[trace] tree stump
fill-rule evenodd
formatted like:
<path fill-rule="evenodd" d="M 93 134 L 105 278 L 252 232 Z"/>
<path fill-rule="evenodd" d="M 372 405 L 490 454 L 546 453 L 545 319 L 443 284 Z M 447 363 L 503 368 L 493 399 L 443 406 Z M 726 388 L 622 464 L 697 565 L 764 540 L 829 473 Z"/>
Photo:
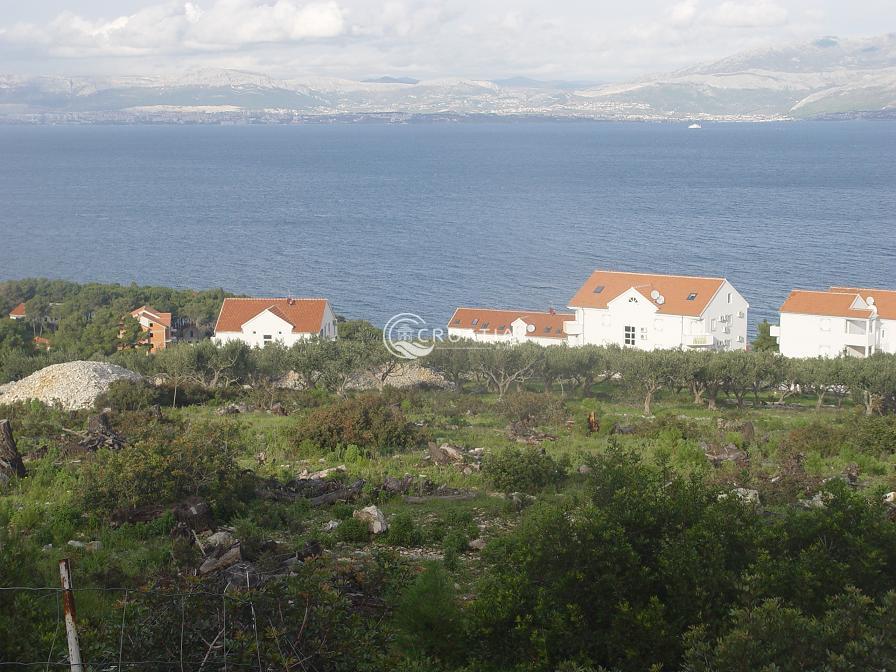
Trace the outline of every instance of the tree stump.
<path fill-rule="evenodd" d="M 594 411 L 590 411 L 587 422 L 589 434 L 592 434 L 598 432 L 600 428 L 599 422 Z"/>
<path fill-rule="evenodd" d="M 6 476 L 6 481 L 13 476 L 21 478 L 28 474 L 17 448 L 13 435 L 9 421 L 5 419 L 0 420 L 0 475 Z"/>

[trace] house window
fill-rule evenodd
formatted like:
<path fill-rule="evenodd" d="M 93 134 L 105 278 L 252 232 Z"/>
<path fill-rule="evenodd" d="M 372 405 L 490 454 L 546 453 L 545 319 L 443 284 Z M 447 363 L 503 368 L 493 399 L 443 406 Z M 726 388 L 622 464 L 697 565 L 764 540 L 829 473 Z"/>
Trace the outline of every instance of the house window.
<path fill-rule="evenodd" d="M 715 331 L 716 329 L 716 318 L 711 318 L 710 325 L 710 331 Z"/>
<path fill-rule="evenodd" d="M 638 302 L 637 298 L 633 296 L 629 298 L 628 302 L 637 304 Z"/>
<path fill-rule="evenodd" d="M 689 294 L 687 298 L 688 301 L 693 301 L 696 299 L 697 295 L 697 293 L 695 292 L 693 292 Z"/>
<path fill-rule="evenodd" d="M 454 325 L 460 324 L 461 320 L 458 318 L 453 321 L 453 324 L 456 324 Z"/>
<path fill-rule="evenodd" d="M 547 333 L 551 333 L 552 329 L 552 327 L 551 326 L 547 326 L 544 328 L 544 332 Z"/>
<path fill-rule="evenodd" d="M 732 293 L 730 292 L 728 292 L 727 297 L 727 303 L 732 303 Z"/>
<path fill-rule="evenodd" d="M 624 326 L 624 345 L 629 346 L 634 346 L 636 338 L 635 336 L 636 330 L 634 326 Z"/>
<path fill-rule="evenodd" d="M 604 291 L 605 287 L 606 286 L 601 285 L 594 287 L 593 293 L 598 294 L 602 293 Z"/>
<path fill-rule="evenodd" d="M 500 332 L 502 332 L 506 329 L 506 325 L 502 324 L 503 325 L 498 325 L 500 326 L 496 329 Z"/>
<path fill-rule="evenodd" d="M 474 318 L 471 322 L 471 326 L 473 326 L 475 327 L 478 323 L 479 322 L 478 318 Z"/>
<path fill-rule="evenodd" d="M 488 328 L 489 324 L 489 322 L 485 322 L 481 325 L 481 329 L 485 330 L 486 329 Z"/>
<path fill-rule="evenodd" d="M 272 335 L 263 335 L 263 339 L 265 343 L 268 343 L 272 341 Z"/>

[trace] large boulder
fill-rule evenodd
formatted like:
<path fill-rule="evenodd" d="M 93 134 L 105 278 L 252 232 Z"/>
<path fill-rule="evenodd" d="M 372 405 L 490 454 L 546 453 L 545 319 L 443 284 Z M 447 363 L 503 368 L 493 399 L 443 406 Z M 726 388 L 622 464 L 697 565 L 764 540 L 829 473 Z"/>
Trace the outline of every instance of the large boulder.
<path fill-rule="evenodd" d="M 66 410 L 79 410 L 93 407 L 98 397 L 107 392 L 112 383 L 120 380 L 141 381 L 142 376 L 119 366 L 103 362 L 75 361 L 48 366 L 21 380 L 0 387 L 0 404 L 9 404 L 21 401 L 36 400 L 48 405 L 58 404 Z"/>

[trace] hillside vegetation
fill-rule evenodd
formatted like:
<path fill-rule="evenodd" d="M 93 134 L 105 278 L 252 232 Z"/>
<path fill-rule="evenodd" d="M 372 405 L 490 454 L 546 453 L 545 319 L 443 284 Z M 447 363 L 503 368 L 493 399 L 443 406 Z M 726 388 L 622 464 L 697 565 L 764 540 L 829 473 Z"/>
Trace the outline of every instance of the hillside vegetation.
<path fill-rule="evenodd" d="M 892 491 L 896 490 L 896 362 L 891 355 L 862 360 L 792 361 L 771 353 L 645 353 L 603 348 L 439 348 L 424 362 L 452 385 L 395 389 L 384 383 L 394 365 L 369 324 L 348 322 L 337 343 L 311 342 L 291 348 L 177 346 L 151 357 L 139 349 L 97 353 L 145 374 L 152 382 L 118 381 L 89 410 L 67 411 L 30 401 L 0 406 L 0 419 L 8 419 L 26 473 L 0 479 L 0 661 L 57 666 L 68 660 L 57 592 L 59 558 L 71 558 L 82 650 L 88 669 L 185 669 L 476 671 L 807 670 L 889 669 L 896 666 L 896 525 Z M 369 373 L 367 390 L 351 383 L 361 371 Z M 287 370 L 296 390 L 277 386 Z M 4 351 L 19 357 L 24 346 L 7 343 Z"/>

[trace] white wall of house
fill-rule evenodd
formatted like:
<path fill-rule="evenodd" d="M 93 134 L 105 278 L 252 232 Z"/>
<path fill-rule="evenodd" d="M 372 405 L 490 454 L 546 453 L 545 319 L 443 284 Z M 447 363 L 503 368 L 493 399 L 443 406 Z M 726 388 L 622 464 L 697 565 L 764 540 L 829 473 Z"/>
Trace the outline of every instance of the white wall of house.
<path fill-rule="evenodd" d="M 886 319 L 879 319 L 878 330 L 878 342 L 877 346 L 879 351 L 892 354 L 896 354 L 896 320 Z"/>
<path fill-rule="evenodd" d="M 726 280 L 703 312 L 703 325 L 706 333 L 712 336 L 714 343 L 713 348 L 722 350 L 745 350 L 747 346 L 748 313 L 749 305 L 742 295 Z"/>
<path fill-rule="evenodd" d="M 684 348 L 706 348 L 736 350 L 746 349 L 748 305 L 745 299 L 726 281 L 704 310 L 700 317 L 663 314 L 656 303 L 633 288 L 610 301 L 606 309 L 575 308 L 576 317 L 575 324 L 567 326 L 570 345 L 615 345 L 639 348 L 645 350 Z"/>
<path fill-rule="evenodd" d="M 876 351 L 896 352 L 891 334 L 896 330 L 896 321 L 886 320 L 786 313 L 781 313 L 778 341 L 781 354 L 790 357 L 837 357 L 843 355 L 863 357 Z"/>
<path fill-rule="evenodd" d="M 338 327 L 336 317 L 330 306 L 329 302 L 327 302 L 325 308 L 321 328 L 319 335 L 324 338 L 332 340 L 338 338 Z"/>

